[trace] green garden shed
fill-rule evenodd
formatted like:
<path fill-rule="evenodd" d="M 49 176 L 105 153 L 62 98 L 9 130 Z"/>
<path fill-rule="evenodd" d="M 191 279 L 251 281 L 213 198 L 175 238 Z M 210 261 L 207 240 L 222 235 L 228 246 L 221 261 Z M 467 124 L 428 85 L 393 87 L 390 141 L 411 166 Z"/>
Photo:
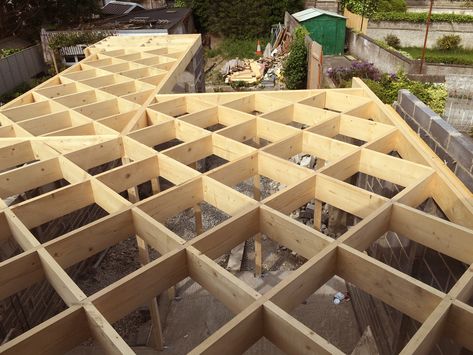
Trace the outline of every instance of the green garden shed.
<path fill-rule="evenodd" d="M 322 10 L 315 8 L 310 8 L 296 13 L 292 15 L 299 23 L 307 29 L 311 38 L 322 46 L 324 55 L 340 55 L 344 54 L 346 30 L 346 18 L 336 13 Z"/>

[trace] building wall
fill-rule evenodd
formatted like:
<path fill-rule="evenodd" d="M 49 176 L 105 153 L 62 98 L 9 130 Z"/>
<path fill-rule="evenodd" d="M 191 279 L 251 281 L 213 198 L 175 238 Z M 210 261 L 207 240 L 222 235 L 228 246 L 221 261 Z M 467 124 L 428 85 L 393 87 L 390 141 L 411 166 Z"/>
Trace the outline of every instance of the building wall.
<path fill-rule="evenodd" d="M 425 23 L 400 22 L 382 21 L 379 22 L 369 21 L 367 35 L 372 38 L 378 40 L 383 40 L 388 34 L 396 35 L 401 41 L 401 45 L 405 47 L 411 46 L 422 47 L 423 45 L 425 34 Z M 431 47 L 435 46 L 437 39 L 445 35 L 449 35 L 453 34 L 458 35 L 462 38 L 462 44 L 466 47 L 473 47 L 473 23 L 433 22 L 430 27 L 427 45 Z"/>

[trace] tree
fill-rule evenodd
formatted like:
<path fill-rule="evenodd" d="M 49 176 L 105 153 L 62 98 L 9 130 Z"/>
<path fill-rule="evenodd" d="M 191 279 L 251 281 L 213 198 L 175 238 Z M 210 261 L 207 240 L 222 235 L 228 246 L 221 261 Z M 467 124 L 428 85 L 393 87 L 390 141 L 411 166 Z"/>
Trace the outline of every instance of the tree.
<path fill-rule="evenodd" d="M 85 20 L 100 12 L 97 0 L 0 0 L 0 28 L 1 32 L 0 36 L 6 37 L 12 35 L 20 36 L 30 40 L 38 38 L 41 26 L 69 26 L 79 24 Z"/>
<path fill-rule="evenodd" d="M 187 6 L 192 8 L 197 27 L 202 32 L 207 32 L 225 35 L 230 37 L 249 38 L 269 34 L 271 26 L 279 22 L 283 22 L 285 10 L 291 13 L 303 9 L 303 0 L 239 0 L 241 1 L 227 0 L 214 1 L 208 0 L 184 0 Z"/>

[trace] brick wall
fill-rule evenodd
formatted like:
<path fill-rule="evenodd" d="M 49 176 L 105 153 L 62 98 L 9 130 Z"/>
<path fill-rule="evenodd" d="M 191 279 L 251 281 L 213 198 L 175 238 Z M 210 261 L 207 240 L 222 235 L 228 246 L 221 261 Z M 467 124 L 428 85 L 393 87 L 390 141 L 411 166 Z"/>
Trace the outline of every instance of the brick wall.
<path fill-rule="evenodd" d="M 434 151 L 471 191 L 473 191 L 473 140 L 459 132 L 408 91 L 406 90 L 400 90 L 398 97 L 398 101 L 394 103 L 395 109 L 409 125 L 430 147 Z"/>

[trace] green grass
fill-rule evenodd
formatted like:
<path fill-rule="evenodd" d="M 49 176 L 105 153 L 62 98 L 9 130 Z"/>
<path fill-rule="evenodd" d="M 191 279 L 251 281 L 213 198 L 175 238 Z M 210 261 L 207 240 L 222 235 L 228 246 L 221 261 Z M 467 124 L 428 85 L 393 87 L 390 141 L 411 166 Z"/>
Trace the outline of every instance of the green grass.
<path fill-rule="evenodd" d="M 426 49 L 426 62 L 433 63 L 455 64 L 466 65 L 473 65 L 473 50 L 469 49 L 460 49 L 456 50 L 448 51 L 437 49 Z M 418 47 L 406 47 L 401 49 L 408 53 L 415 59 L 421 59 L 422 53 L 422 48 Z"/>
<path fill-rule="evenodd" d="M 255 53 L 256 51 L 257 39 L 239 39 L 225 38 L 222 42 L 218 48 L 214 49 L 207 50 L 206 54 L 208 58 L 212 58 L 221 55 L 223 58 L 228 59 L 240 58 L 241 59 L 257 59 L 258 57 Z M 269 39 L 264 38 L 260 38 L 261 47 L 263 51 Z"/>

